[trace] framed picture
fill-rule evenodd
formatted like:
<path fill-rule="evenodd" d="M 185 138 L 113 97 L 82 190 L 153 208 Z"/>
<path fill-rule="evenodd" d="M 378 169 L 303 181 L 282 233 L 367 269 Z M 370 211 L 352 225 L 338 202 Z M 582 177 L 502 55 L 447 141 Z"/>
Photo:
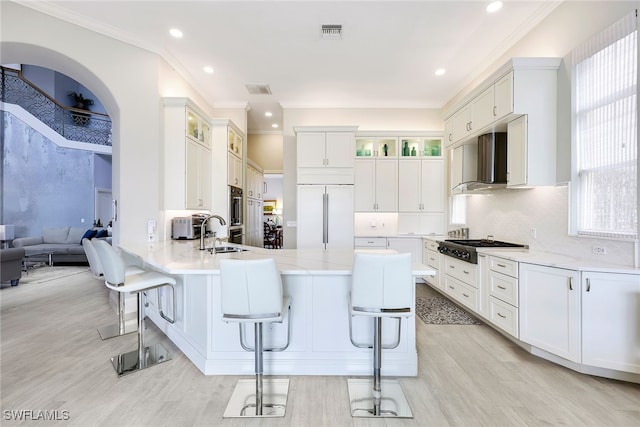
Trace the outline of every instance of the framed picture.
<path fill-rule="evenodd" d="M 266 215 L 272 215 L 275 213 L 276 205 L 276 200 L 265 200 L 263 206 L 263 214 Z"/>

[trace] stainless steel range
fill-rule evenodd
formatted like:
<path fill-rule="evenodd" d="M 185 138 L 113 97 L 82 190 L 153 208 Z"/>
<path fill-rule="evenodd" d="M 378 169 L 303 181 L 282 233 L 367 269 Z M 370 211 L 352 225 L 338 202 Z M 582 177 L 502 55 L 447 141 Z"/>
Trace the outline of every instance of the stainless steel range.
<path fill-rule="evenodd" d="M 466 261 L 470 263 L 477 264 L 477 253 L 476 248 L 487 248 L 491 247 L 504 248 L 521 248 L 525 247 L 524 245 L 487 239 L 466 239 L 464 240 L 449 240 L 439 241 L 438 251 L 443 254 Z"/>

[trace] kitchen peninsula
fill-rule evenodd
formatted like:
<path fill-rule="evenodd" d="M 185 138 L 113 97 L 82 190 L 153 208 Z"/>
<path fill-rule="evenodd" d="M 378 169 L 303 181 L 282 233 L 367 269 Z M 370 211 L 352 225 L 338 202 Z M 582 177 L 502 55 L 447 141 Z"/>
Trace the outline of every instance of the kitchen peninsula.
<path fill-rule="evenodd" d="M 176 279 L 176 312 L 172 313 L 174 305 L 167 287 L 150 291 L 147 315 L 186 356 L 206 375 L 253 375 L 253 353 L 242 350 L 237 325 L 223 322 L 220 304 L 219 260 L 224 258 L 241 259 L 274 258 L 282 276 L 284 294 L 292 299 L 291 310 L 282 323 L 265 328 L 264 337 L 265 346 L 279 346 L 286 342 L 290 322 L 290 345 L 285 352 L 265 352 L 265 373 L 279 375 L 371 375 L 371 350 L 353 347 L 349 335 L 348 297 L 351 284 L 351 273 L 354 256 L 354 250 L 304 250 L 296 249 L 270 250 L 254 247 L 241 247 L 247 251 L 215 254 L 198 250 L 198 245 L 192 241 L 166 241 L 150 244 L 127 244 L 120 247 L 129 262 L 170 275 Z M 401 342 L 395 350 L 385 350 L 383 355 L 385 375 L 398 376 L 417 376 L 417 357 L 415 335 L 415 315 L 401 322 Z M 359 342 L 371 342 L 373 325 L 370 319 L 354 317 L 351 325 L 354 339 Z M 394 341 L 398 328 L 396 320 L 385 319 L 383 326 L 383 340 L 385 344 Z M 435 275 L 435 270 L 420 264 L 413 264 L 413 276 Z M 172 324 L 163 319 L 159 313 L 159 307 L 177 320 Z M 252 342 L 254 333 L 247 328 L 246 335 L 247 342 Z"/>

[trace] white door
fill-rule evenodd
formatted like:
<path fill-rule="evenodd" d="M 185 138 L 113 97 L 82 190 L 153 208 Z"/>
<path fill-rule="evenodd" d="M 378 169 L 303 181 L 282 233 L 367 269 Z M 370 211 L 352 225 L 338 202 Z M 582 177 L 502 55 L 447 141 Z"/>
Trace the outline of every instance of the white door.
<path fill-rule="evenodd" d="M 444 188 L 443 177 L 444 175 L 443 160 L 422 160 L 421 181 L 421 190 L 422 210 L 426 212 L 444 212 Z"/>
<path fill-rule="evenodd" d="M 375 173 L 376 167 L 374 159 L 359 159 L 355 161 L 354 178 L 355 196 L 355 211 L 360 212 L 370 212 L 375 211 L 375 188 L 376 190 Z"/>
<path fill-rule="evenodd" d="M 399 203 L 398 201 L 399 212 L 415 212 L 419 211 L 420 199 L 420 171 L 421 167 L 420 160 L 403 160 L 399 160 L 398 187 Z"/>
<path fill-rule="evenodd" d="M 297 135 L 297 167 L 324 167 L 325 151 L 325 132 L 302 132 Z M 353 158 L 354 150 L 350 153 Z"/>
<path fill-rule="evenodd" d="M 326 137 L 325 156 L 327 160 L 326 165 L 328 167 L 353 167 L 354 163 L 355 145 L 355 138 L 353 132 L 327 132 Z"/>
<path fill-rule="evenodd" d="M 526 115 L 508 123 L 507 148 L 507 186 L 527 185 L 527 117 Z"/>
<path fill-rule="evenodd" d="M 386 212 L 396 212 L 398 209 L 398 159 L 388 160 L 378 159 L 376 162 L 375 195 L 377 211 Z"/>
<path fill-rule="evenodd" d="M 105 228 L 112 219 L 112 190 L 104 188 L 96 188 L 95 191 L 96 192 L 95 199 L 95 220 L 100 219 Z"/>

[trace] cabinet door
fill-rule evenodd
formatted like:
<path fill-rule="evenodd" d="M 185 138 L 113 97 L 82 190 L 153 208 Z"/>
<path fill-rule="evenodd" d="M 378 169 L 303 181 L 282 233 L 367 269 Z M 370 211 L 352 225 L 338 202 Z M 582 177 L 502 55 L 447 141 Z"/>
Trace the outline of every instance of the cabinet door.
<path fill-rule="evenodd" d="M 326 167 L 354 167 L 354 161 L 353 154 L 355 150 L 355 138 L 353 132 L 328 132 L 325 139 L 326 143 L 325 149 Z"/>
<path fill-rule="evenodd" d="M 233 155 L 229 155 L 228 162 L 228 184 L 231 185 L 242 188 L 243 183 L 242 174 L 242 161 Z"/>
<path fill-rule="evenodd" d="M 399 212 L 416 212 L 420 210 L 420 184 L 421 160 L 405 160 L 403 159 L 399 161 L 398 182 L 398 196 L 399 194 L 398 208 Z"/>
<path fill-rule="evenodd" d="M 375 170 L 375 199 L 377 211 L 394 212 L 398 210 L 398 160 L 377 160 Z"/>
<path fill-rule="evenodd" d="M 328 233 L 328 238 L 327 249 L 353 249 L 354 243 L 354 190 L 353 185 L 326 185 L 328 207 L 327 211 Z"/>
<path fill-rule="evenodd" d="M 355 201 L 355 211 L 360 212 L 368 212 L 375 211 L 375 191 L 376 187 L 375 170 L 376 169 L 375 160 L 371 159 L 359 159 L 355 161 L 355 168 L 354 187 L 355 193 L 354 197 Z"/>
<path fill-rule="evenodd" d="M 638 331 L 640 327 L 640 276 L 636 275 L 584 272 L 582 279 L 582 364 L 640 374 L 640 342 Z"/>
<path fill-rule="evenodd" d="M 471 124 L 469 130 L 473 132 L 477 131 L 493 122 L 494 118 L 494 86 L 492 85 L 471 101 Z"/>
<path fill-rule="evenodd" d="M 464 146 L 460 146 L 450 151 L 451 153 L 450 187 L 453 189 L 457 186 L 462 183 L 463 173 L 463 162 Z"/>
<path fill-rule="evenodd" d="M 325 192 L 325 186 L 319 185 L 297 185 L 297 249 L 316 249 L 324 247 L 323 240 L 323 195 Z"/>
<path fill-rule="evenodd" d="M 452 120 L 452 126 L 453 142 L 458 141 L 466 136 L 470 133 L 470 128 L 471 116 L 470 118 L 471 110 L 470 105 L 466 105 L 453 115 Z"/>
<path fill-rule="evenodd" d="M 498 120 L 513 112 L 513 70 L 495 83 L 495 101 L 494 120 Z"/>
<path fill-rule="evenodd" d="M 211 181 L 212 171 L 211 165 L 212 161 L 211 156 L 211 151 L 203 146 L 199 146 L 198 165 L 198 190 L 199 198 L 201 201 L 201 209 L 211 209 Z"/>
<path fill-rule="evenodd" d="M 197 143 L 191 140 L 187 139 L 186 144 L 186 199 L 185 201 L 187 209 L 198 209 L 202 207 L 199 198 L 198 186 L 199 184 L 199 159 L 198 161 L 199 153 L 199 148 Z"/>
<path fill-rule="evenodd" d="M 412 261 L 418 263 L 422 262 L 422 239 L 417 237 L 415 238 L 387 238 L 387 245 L 388 249 L 392 249 L 397 251 L 399 253 L 412 253 Z"/>
<path fill-rule="evenodd" d="M 325 167 L 325 132 L 302 132 L 297 135 L 297 161 L 298 167 Z M 353 157 L 353 150 L 351 150 L 349 154 L 352 159 Z"/>
<path fill-rule="evenodd" d="M 527 117 L 526 115 L 508 123 L 507 134 L 507 184 L 509 187 L 523 185 L 527 185 Z"/>
<path fill-rule="evenodd" d="M 443 181 L 444 171 L 443 162 L 439 160 L 423 160 L 421 166 L 421 195 L 422 211 L 427 212 L 444 212 L 444 185 Z"/>
<path fill-rule="evenodd" d="M 448 146 L 447 147 L 453 143 L 453 118 L 450 118 L 445 121 L 444 126 L 444 138 L 445 146 Z"/>
<path fill-rule="evenodd" d="M 580 335 L 580 289 L 577 271 L 529 264 L 520 263 L 519 270 L 519 299 L 520 337 L 522 341 L 561 357 L 579 363 Z"/>

